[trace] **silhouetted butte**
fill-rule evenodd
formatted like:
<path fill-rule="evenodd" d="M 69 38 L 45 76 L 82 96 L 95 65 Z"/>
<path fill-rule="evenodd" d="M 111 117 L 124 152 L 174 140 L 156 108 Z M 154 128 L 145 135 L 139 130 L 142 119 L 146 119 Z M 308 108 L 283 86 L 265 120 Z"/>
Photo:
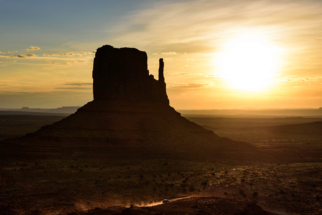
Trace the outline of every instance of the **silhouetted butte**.
<path fill-rule="evenodd" d="M 169 105 L 169 101 L 166 91 L 166 85 L 164 75 L 164 62 L 160 58 L 159 73 L 159 80 L 155 80 L 149 73 L 147 65 L 147 53 L 133 48 L 116 48 L 106 45 L 98 49 L 94 60 L 93 77 L 93 88 L 94 100 L 79 108 L 76 113 L 69 116 L 62 120 L 51 125 L 45 126 L 36 132 L 22 137 L 4 141 L 1 148 L 1 153 L 8 157 L 15 156 L 33 158 L 88 158 L 121 159 L 128 158 L 132 159 L 153 158 L 177 158 L 207 160 L 216 161 L 220 160 L 237 161 L 251 160 L 254 148 L 251 144 L 233 141 L 226 138 L 221 138 L 212 132 L 184 118 Z"/>

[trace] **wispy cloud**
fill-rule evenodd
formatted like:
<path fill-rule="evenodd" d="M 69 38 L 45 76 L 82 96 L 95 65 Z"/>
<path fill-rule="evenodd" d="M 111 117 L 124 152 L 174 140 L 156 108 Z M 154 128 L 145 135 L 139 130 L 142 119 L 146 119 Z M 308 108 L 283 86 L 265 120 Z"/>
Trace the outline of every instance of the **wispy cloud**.
<path fill-rule="evenodd" d="M 87 82 L 89 83 L 77 82 L 75 83 L 67 83 L 63 85 L 76 86 L 91 86 L 94 84 L 92 83 Z"/>
<path fill-rule="evenodd" d="M 27 51 L 40 50 L 40 48 L 39 47 L 31 46 L 28 48 L 27 47 Z"/>
<path fill-rule="evenodd" d="M 82 55 L 91 54 L 91 52 L 86 52 L 82 51 L 84 52 L 73 53 L 75 52 L 63 53 L 57 53 L 51 54 L 45 53 L 42 55 L 46 57 L 57 56 L 67 56 Z"/>
<path fill-rule="evenodd" d="M 54 89 L 72 90 L 82 90 L 87 89 L 85 90 L 92 89 L 92 87 L 58 87 Z"/>
<path fill-rule="evenodd" d="M 57 56 L 61 56 L 61 53 L 54 54 L 50 54 L 46 53 L 42 55 L 46 57 Z"/>
<path fill-rule="evenodd" d="M 34 54 L 23 54 L 21 55 L 13 55 L 9 57 L 11 58 L 33 58 L 38 56 Z"/>
<path fill-rule="evenodd" d="M 163 52 L 160 54 L 165 55 L 176 55 L 178 53 L 174 52 Z"/>
<path fill-rule="evenodd" d="M 258 1 L 250 0 L 229 2 L 231 1 L 201 0 L 196 0 L 192 1 L 186 1 L 169 3 L 159 2 L 154 3 L 148 8 L 141 11 L 137 11 L 133 14 L 125 18 L 127 23 L 121 27 L 116 27 L 115 31 L 120 33 L 113 39 L 119 43 L 128 44 L 128 40 L 135 46 L 143 49 L 147 47 L 157 50 L 171 50 L 176 53 L 193 52 L 209 53 L 215 51 L 222 46 L 227 39 L 245 33 L 253 31 L 274 41 L 282 43 L 289 47 L 298 48 L 307 48 L 312 46 L 317 39 L 321 28 L 322 16 L 321 10 L 322 6 L 322 1 L 293 1 L 289 0 L 277 1 Z M 133 26 L 145 26 L 140 28 L 133 28 Z"/>
<path fill-rule="evenodd" d="M 92 87 L 93 83 L 87 82 L 76 82 L 72 83 L 68 83 L 64 84 L 66 86 L 54 88 L 56 89 L 63 90 L 61 89 L 66 90 L 87 90 L 92 89 Z"/>
<path fill-rule="evenodd" d="M 76 54 L 72 52 L 68 52 L 70 53 L 61 54 L 61 56 L 72 56 Z"/>
<path fill-rule="evenodd" d="M 168 86 L 168 88 L 174 88 L 189 89 L 193 89 L 200 88 L 211 87 L 215 85 L 212 83 L 169 83 Z"/>

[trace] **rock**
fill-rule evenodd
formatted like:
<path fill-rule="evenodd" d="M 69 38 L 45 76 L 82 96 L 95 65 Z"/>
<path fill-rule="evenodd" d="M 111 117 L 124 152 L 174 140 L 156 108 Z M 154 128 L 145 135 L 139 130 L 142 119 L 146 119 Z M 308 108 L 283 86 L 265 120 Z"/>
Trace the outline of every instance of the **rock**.
<path fill-rule="evenodd" d="M 122 48 L 118 49 L 108 45 L 105 45 L 97 50 L 94 61 L 93 78 L 93 88 L 94 100 L 103 100 L 107 101 L 114 100 L 125 100 L 133 102 L 157 103 L 170 104 L 166 92 L 166 86 L 164 80 L 163 70 L 164 64 L 162 59 L 160 59 L 159 80 L 155 80 L 149 73 L 147 66 L 147 55 L 146 53 L 133 48 Z"/>

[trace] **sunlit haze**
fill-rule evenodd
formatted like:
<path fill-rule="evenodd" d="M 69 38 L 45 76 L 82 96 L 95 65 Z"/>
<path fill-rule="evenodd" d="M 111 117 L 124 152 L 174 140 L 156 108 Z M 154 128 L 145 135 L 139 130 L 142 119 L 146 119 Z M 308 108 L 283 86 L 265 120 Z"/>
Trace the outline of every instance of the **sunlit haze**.
<path fill-rule="evenodd" d="M 279 61 L 277 48 L 270 44 L 268 42 L 257 36 L 246 35 L 231 40 L 224 48 L 223 52 L 217 57 L 219 74 L 223 77 L 229 87 L 242 90 L 253 91 L 260 91 L 265 89 L 270 86 L 278 69 Z"/>
<path fill-rule="evenodd" d="M 165 77 L 170 105 L 177 109 L 226 109 L 250 107 L 255 108 L 322 108 L 322 42 L 322 1 L 258 1 L 244 0 L 231 3 L 227 1 L 202 0 L 184 1 L 180 0 L 150 1 L 143 0 L 135 1 L 59 1 L 32 1 L 0 1 L 0 41 L 0 108 L 15 108 L 28 107 L 51 108 L 66 106 L 82 106 L 93 99 L 92 88 L 92 77 L 93 61 L 96 49 L 106 44 L 116 47 L 133 47 L 147 52 L 149 72 L 158 78 L 158 59 L 163 57 L 165 65 Z"/>

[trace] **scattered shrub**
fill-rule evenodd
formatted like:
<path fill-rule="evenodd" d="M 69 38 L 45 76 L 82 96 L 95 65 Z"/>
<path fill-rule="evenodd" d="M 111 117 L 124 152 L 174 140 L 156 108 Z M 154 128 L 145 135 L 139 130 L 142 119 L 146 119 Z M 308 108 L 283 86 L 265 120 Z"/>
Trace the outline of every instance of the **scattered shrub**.
<path fill-rule="evenodd" d="M 201 185 L 206 186 L 208 185 L 208 180 L 206 180 L 202 182 Z"/>
<path fill-rule="evenodd" d="M 239 192 L 239 194 L 243 196 L 245 199 L 246 197 L 246 195 L 242 189 L 240 189 Z"/>
<path fill-rule="evenodd" d="M 194 192 L 196 189 L 192 186 L 190 186 L 189 190 L 190 192 Z"/>

